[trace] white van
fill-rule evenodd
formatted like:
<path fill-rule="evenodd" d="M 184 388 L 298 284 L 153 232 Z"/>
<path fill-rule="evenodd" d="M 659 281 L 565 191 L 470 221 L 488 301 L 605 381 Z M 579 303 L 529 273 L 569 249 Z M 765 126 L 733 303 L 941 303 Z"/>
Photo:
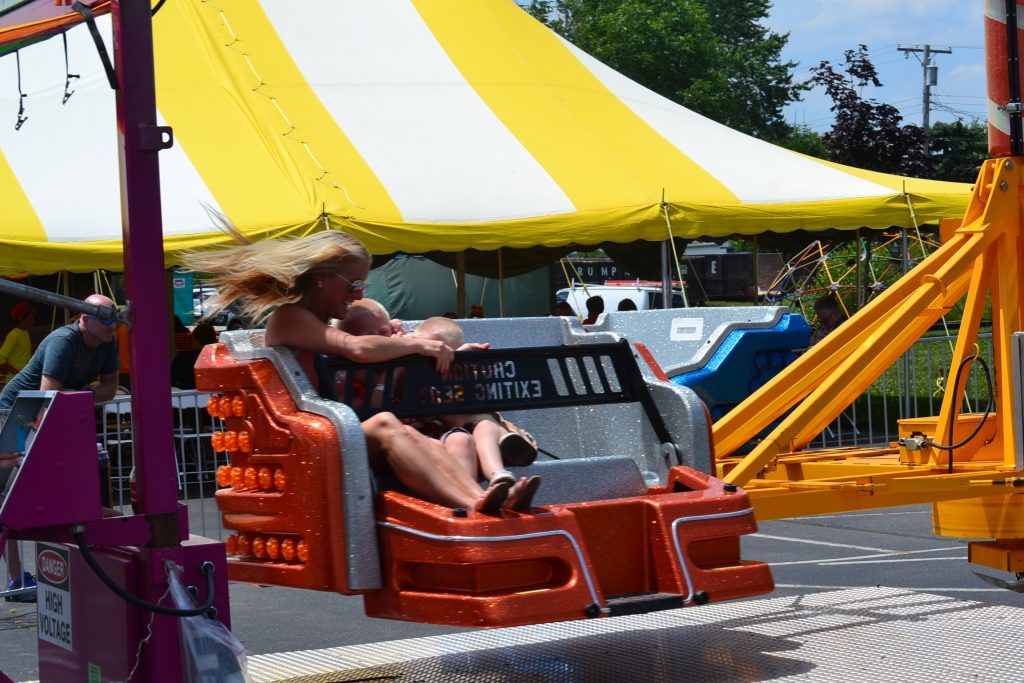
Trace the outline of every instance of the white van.
<path fill-rule="evenodd" d="M 198 284 L 193 286 L 193 317 L 195 322 L 199 322 L 207 317 L 209 306 L 209 299 L 215 295 L 217 290 L 211 285 Z"/>
<path fill-rule="evenodd" d="M 659 309 L 663 308 L 662 286 L 660 282 L 635 280 L 636 281 L 607 281 L 602 285 L 583 284 L 573 282 L 571 287 L 561 289 L 556 292 L 556 299 L 566 301 L 579 316 L 587 317 L 586 300 L 592 296 L 601 296 L 604 300 L 606 312 L 615 312 L 622 300 L 631 299 L 636 305 L 637 310 Z M 673 290 L 671 308 L 680 308 L 684 306 L 683 296 L 676 283 Z"/>

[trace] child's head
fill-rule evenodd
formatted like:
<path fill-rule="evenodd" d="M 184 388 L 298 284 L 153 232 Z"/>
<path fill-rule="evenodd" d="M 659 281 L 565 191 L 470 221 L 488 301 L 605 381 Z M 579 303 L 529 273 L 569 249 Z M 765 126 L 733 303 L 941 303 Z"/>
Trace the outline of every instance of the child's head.
<path fill-rule="evenodd" d="M 842 307 L 838 299 L 833 294 L 828 294 L 817 299 L 814 304 L 814 309 L 820 325 L 827 330 L 831 331 L 840 325 L 845 319 Z"/>
<path fill-rule="evenodd" d="M 458 323 L 451 319 L 444 317 L 432 317 L 421 323 L 415 331 L 414 336 L 442 341 L 450 347 L 456 349 L 464 344 L 464 334 Z"/>
<path fill-rule="evenodd" d="M 194 327 L 191 333 L 192 337 L 192 344 L 193 348 L 201 348 L 206 345 L 217 343 L 217 333 L 215 329 L 212 325 L 205 323 L 200 323 Z"/>
<path fill-rule="evenodd" d="M 393 336 L 393 330 L 391 326 L 389 313 L 383 305 L 374 300 L 365 298 L 353 302 L 350 307 L 341 325 L 341 329 L 350 334 L 358 336 L 372 335 Z"/>

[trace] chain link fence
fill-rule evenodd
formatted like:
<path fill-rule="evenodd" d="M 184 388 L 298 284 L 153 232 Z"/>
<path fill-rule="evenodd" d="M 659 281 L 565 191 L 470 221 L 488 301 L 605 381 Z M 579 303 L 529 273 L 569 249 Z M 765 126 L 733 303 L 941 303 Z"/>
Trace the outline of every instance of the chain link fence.
<path fill-rule="evenodd" d="M 956 337 L 943 335 L 921 339 L 862 394 L 810 444 L 809 448 L 860 447 L 886 446 L 898 438 L 898 419 L 938 415 L 946 389 Z M 961 409 L 965 412 L 983 412 L 989 401 L 989 390 L 981 364 L 973 363 L 962 372 L 967 373 L 968 381 Z M 978 352 L 989 368 L 993 367 L 992 333 L 978 334 Z"/>
<path fill-rule="evenodd" d="M 898 419 L 937 415 L 940 409 L 956 340 L 952 335 L 922 338 L 859 397 L 810 444 L 809 448 L 862 447 L 886 446 L 898 438 Z M 188 505 L 193 532 L 218 539 L 223 535 L 213 498 L 216 487 L 216 469 L 229 463 L 228 453 L 214 451 L 209 438 L 215 431 L 224 429 L 221 420 L 210 416 L 205 409 L 209 393 L 174 390 L 170 398 L 174 429 L 174 452 L 179 500 Z M 134 461 L 130 396 L 124 395 L 97 407 L 97 437 L 109 456 L 112 500 L 114 506 L 130 511 Z M 970 372 L 962 411 L 983 412 L 989 400 L 988 389 L 981 366 L 976 363 Z M 991 334 L 981 334 L 978 340 L 979 354 L 992 366 L 993 352 Z"/>

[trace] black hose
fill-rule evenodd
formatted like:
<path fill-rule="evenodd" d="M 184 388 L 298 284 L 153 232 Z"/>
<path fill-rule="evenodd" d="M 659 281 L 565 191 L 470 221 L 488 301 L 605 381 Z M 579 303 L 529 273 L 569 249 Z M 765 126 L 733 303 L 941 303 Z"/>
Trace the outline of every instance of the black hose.
<path fill-rule="evenodd" d="M 976 353 L 963 359 L 959 365 L 954 378 L 954 392 L 959 385 L 961 374 L 965 366 L 973 360 L 977 360 L 985 370 L 985 376 L 988 389 L 988 401 L 983 416 L 972 433 L 959 443 L 944 446 L 933 442 L 930 446 L 950 452 L 948 464 L 948 473 L 953 473 L 953 450 L 962 447 L 974 439 L 984 426 L 986 420 L 990 413 L 993 406 L 993 388 L 990 370 L 985 360 Z M 957 412 L 955 409 L 950 411 L 948 431 L 950 440 L 954 439 L 954 425 Z"/>
<path fill-rule="evenodd" d="M 203 615 L 210 610 L 215 600 L 213 575 L 215 568 L 212 562 L 206 561 L 199 567 L 206 577 L 207 591 L 207 599 L 204 604 L 192 609 L 181 609 L 164 606 L 146 601 L 129 593 L 120 586 L 104 571 L 95 558 L 84 540 L 84 535 L 82 531 L 73 529 L 72 533 L 83 558 L 100 580 L 117 595 L 126 601 L 140 608 L 162 615 L 177 617 L 187 617 Z"/>

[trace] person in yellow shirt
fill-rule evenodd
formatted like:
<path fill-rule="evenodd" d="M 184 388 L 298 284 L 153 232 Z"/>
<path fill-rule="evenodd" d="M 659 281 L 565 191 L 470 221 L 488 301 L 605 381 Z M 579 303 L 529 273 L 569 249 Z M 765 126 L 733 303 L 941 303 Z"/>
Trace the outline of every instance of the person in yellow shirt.
<path fill-rule="evenodd" d="M 22 300 L 12 308 L 11 315 L 17 325 L 9 332 L 0 348 L 0 384 L 7 382 L 27 364 L 33 353 L 28 330 L 35 325 L 34 311 L 28 302 Z M 8 567 L 12 576 L 18 576 L 17 581 L 10 584 L 11 587 L 30 587 L 35 585 L 34 578 L 28 579 L 23 574 L 16 542 L 7 542 Z M 21 453 L 0 453 L 0 469 L 8 469 L 15 466 L 20 459 Z M 9 601 L 28 602 L 35 602 L 34 594 L 29 593 L 5 598 Z"/>
<path fill-rule="evenodd" d="M 35 323 L 34 311 L 29 303 L 25 301 L 21 301 L 12 308 L 11 314 L 17 325 L 9 332 L 0 348 L 0 381 L 7 382 L 28 363 L 32 353 L 29 330 Z"/>

